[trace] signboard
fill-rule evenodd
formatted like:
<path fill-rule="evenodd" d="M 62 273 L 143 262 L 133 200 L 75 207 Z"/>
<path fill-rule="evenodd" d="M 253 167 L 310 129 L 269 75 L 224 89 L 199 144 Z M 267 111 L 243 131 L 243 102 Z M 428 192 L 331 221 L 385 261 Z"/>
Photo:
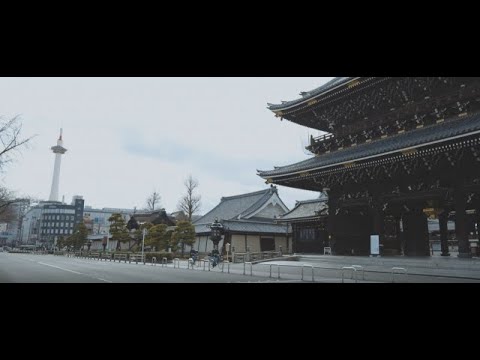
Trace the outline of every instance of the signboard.
<path fill-rule="evenodd" d="M 370 254 L 373 255 L 380 255 L 379 236 L 380 235 L 371 235 L 370 238 Z"/>

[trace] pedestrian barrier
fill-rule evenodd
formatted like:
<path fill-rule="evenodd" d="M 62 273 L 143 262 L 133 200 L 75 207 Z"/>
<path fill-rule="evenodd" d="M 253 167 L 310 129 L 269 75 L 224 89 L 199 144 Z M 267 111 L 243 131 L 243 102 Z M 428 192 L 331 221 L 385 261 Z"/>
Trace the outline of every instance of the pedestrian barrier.
<path fill-rule="evenodd" d="M 127 260 L 127 254 L 114 254 L 114 263 L 117 258 L 120 263 L 123 259 L 126 264 Z"/>
<path fill-rule="evenodd" d="M 302 267 L 302 277 L 301 279 L 303 282 L 304 278 L 304 268 L 306 267 L 311 268 L 312 272 L 312 282 L 314 282 L 314 266 L 309 264 L 303 264 Z"/>
<path fill-rule="evenodd" d="M 157 261 L 156 257 L 152 257 L 151 260 L 151 264 L 152 266 L 156 265 L 156 261 Z"/>
<path fill-rule="evenodd" d="M 344 283 L 344 274 L 345 270 L 353 270 L 351 271 L 355 273 L 355 281 L 357 284 L 357 278 L 356 271 L 357 273 L 357 268 L 356 268 L 352 266 L 344 266 L 346 267 L 342 267 L 342 283 Z"/>
<path fill-rule="evenodd" d="M 246 265 L 249 264 L 250 266 L 250 276 L 253 276 L 253 269 L 252 269 L 253 267 L 252 262 L 244 262 L 244 268 L 243 275 L 247 274 L 246 273 Z"/>
<path fill-rule="evenodd" d="M 173 261 L 174 268 L 178 267 L 176 266 L 177 264 L 179 269 L 180 267 L 180 259 L 178 258 L 174 258 Z"/>
<path fill-rule="evenodd" d="M 361 270 L 362 274 L 362 280 L 365 280 L 364 274 L 364 270 L 363 266 L 359 265 L 350 265 L 353 267 L 357 269 L 357 270 Z M 353 272 L 352 275 L 353 277 Z"/>
<path fill-rule="evenodd" d="M 272 266 L 277 266 L 278 275 L 277 278 L 280 279 L 280 265 L 276 264 L 269 264 L 270 268 L 270 276 L 269 276 L 271 279 L 272 275 Z"/>
<path fill-rule="evenodd" d="M 401 267 L 392 267 L 392 284 L 394 281 L 394 275 L 396 272 L 398 273 L 402 272 L 405 276 L 405 279 L 408 280 L 408 274 L 406 269 Z"/>
<path fill-rule="evenodd" d="M 111 261 L 112 259 L 111 254 L 103 253 L 101 259 L 105 259 L 105 261 L 109 260 Z"/>
<path fill-rule="evenodd" d="M 163 257 L 162 260 L 162 267 L 164 267 L 164 264 L 166 268 L 167 266 L 167 262 L 169 260 L 165 257 Z"/>
<path fill-rule="evenodd" d="M 203 271 L 205 271 L 205 264 L 208 263 L 208 271 L 210 271 L 210 260 L 201 259 L 203 260 L 201 260 L 203 263 Z"/>
<path fill-rule="evenodd" d="M 332 255 L 331 248 L 332 247 L 324 247 L 324 255 L 328 254 L 331 255 Z"/>
<path fill-rule="evenodd" d="M 131 261 L 135 261 L 136 264 L 138 264 L 138 262 L 139 258 L 141 263 L 142 261 L 145 265 L 145 255 L 137 254 L 130 254 L 129 259 L 129 263 L 131 263 Z"/>
<path fill-rule="evenodd" d="M 230 272 L 230 262 L 227 261 L 226 264 L 227 262 L 227 270 L 229 274 Z M 224 268 L 225 262 L 226 261 L 222 262 L 222 273 L 224 272 Z"/>
<path fill-rule="evenodd" d="M 194 267 L 194 263 L 193 258 L 189 258 L 188 260 L 187 267 L 188 269 L 192 269 L 193 271 Z"/>

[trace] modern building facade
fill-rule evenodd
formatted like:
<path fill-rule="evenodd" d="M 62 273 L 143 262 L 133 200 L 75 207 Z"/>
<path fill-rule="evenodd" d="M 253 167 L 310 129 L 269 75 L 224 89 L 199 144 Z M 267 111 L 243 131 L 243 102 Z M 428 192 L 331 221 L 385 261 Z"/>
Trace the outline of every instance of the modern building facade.
<path fill-rule="evenodd" d="M 74 196 L 70 205 L 56 201 L 43 201 L 30 208 L 25 215 L 22 226 L 22 244 L 34 244 L 48 248 L 52 248 L 60 237 L 66 237 L 72 234 L 76 225 L 83 222 L 84 206 L 84 199 L 80 196 Z"/>

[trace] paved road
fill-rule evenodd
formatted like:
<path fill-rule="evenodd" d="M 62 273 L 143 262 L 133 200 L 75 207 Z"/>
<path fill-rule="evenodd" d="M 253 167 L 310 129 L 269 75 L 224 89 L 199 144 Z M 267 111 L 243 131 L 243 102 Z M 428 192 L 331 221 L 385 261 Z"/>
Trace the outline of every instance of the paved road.
<path fill-rule="evenodd" d="M 233 274 L 221 273 L 219 269 L 210 272 L 201 270 L 173 269 L 172 265 L 167 268 L 140 264 L 118 263 L 76 258 L 70 258 L 62 256 L 26 254 L 9 253 L 1 252 L 0 257 L 0 282 L 5 283 L 11 282 L 16 283 L 210 283 L 249 282 L 266 281 L 265 277 L 247 276 L 240 274 Z"/>
<path fill-rule="evenodd" d="M 354 257 L 310 256 L 301 257 L 300 261 L 273 261 L 256 264 L 251 267 L 242 263 L 230 264 L 230 273 L 227 273 L 227 266 L 222 270 L 222 264 L 209 271 L 203 271 L 203 266 L 196 266 L 194 270 L 187 268 L 187 261 L 181 261 L 180 268 L 174 268 L 172 263 L 165 267 L 131 263 L 123 263 L 61 256 L 7 253 L 0 253 L 0 282 L 40 283 L 55 283 L 59 282 L 74 283 L 212 283 L 279 283 L 288 282 L 342 283 L 342 267 L 354 264 L 363 266 L 364 273 L 358 271 L 358 282 L 378 283 L 385 282 L 392 282 L 391 266 L 401 266 L 408 270 L 408 276 L 401 274 L 395 274 L 395 282 L 424 283 L 480 282 L 480 261 L 459 261 L 454 259 L 438 261 L 421 261 L 421 259 L 377 259 Z M 345 283 L 353 283 L 352 272 L 347 270 L 344 275 Z M 312 266 L 315 276 L 312 282 Z"/>

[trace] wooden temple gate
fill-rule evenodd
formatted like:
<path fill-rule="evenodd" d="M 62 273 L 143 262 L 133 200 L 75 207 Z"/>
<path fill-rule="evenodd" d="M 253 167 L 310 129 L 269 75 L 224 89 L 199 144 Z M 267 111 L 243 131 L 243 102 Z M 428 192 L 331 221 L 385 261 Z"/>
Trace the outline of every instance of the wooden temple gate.
<path fill-rule="evenodd" d="M 428 215 L 439 219 L 442 255 L 448 256 L 447 231 L 447 219 L 454 219 L 459 257 L 472 257 L 468 234 L 474 232 L 480 211 L 480 78 L 440 77 L 336 78 L 325 85 L 308 93 L 302 93 L 303 98 L 278 105 L 270 105 L 270 109 L 279 117 L 301 125 L 327 132 L 327 136 L 312 138 L 308 148 L 315 156 L 302 162 L 258 173 L 269 183 L 328 193 L 328 219 L 326 227 L 330 244 L 336 254 L 369 254 L 370 235 L 379 235 L 383 253 L 416 256 L 430 256 L 428 225 Z"/>

